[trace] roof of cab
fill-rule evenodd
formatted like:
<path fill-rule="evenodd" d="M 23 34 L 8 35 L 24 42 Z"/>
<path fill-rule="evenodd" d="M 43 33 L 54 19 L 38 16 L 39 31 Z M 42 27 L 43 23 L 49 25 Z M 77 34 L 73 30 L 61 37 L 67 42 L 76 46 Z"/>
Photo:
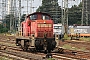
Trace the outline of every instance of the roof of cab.
<path fill-rule="evenodd" d="M 28 16 L 36 14 L 43 14 L 47 15 L 51 17 L 48 13 L 42 12 L 35 12 L 33 13 L 32 13 L 28 15 L 26 16 Z"/>

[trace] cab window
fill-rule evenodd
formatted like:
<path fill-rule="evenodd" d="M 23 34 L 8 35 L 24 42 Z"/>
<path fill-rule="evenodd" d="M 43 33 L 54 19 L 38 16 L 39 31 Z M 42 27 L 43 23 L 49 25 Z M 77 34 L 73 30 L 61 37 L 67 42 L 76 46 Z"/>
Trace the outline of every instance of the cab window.
<path fill-rule="evenodd" d="M 50 17 L 46 15 L 42 15 L 42 20 L 50 20 Z"/>
<path fill-rule="evenodd" d="M 37 19 L 37 15 L 30 15 L 30 20 L 36 20 Z"/>

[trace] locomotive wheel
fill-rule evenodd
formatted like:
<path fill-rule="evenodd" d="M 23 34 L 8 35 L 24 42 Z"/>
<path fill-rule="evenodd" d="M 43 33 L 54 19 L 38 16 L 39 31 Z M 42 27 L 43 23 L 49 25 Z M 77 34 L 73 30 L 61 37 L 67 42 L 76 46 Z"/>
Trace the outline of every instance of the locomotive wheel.
<path fill-rule="evenodd" d="M 44 49 L 44 53 L 47 54 L 47 47 L 43 47 Z"/>
<path fill-rule="evenodd" d="M 47 54 L 47 50 L 45 50 L 44 53 Z"/>
<path fill-rule="evenodd" d="M 46 58 L 52 58 L 52 54 L 51 53 L 47 53 L 46 56 Z"/>
<path fill-rule="evenodd" d="M 26 42 L 23 41 L 25 40 L 21 40 L 21 49 L 22 47 L 23 51 L 27 51 L 28 49 L 28 44 L 27 46 Z"/>
<path fill-rule="evenodd" d="M 24 49 L 24 51 L 28 51 L 28 47 L 26 47 L 28 46 L 24 47 L 23 51 Z"/>
<path fill-rule="evenodd" d="M 22 51 L 28 51 L 28 47 L 22 46 L 20 47 L 24 50 Z"/>
<path fill-rule="evenodd" d="M 21 45 L 21 47 L 23 50 L 24 52 L 24 46 Z"/>
<path fill-rule="evenodd" d="M 51 52 L 51 50 L 45 50 L 44 53 L 46 54 Z"/>
<path fill-rule="evenodd" d="M 27 51 L 27 49 L 23 48 L 23 51 Z"/>
<path fill-rule="evenodd" d="M 16 38 L 17 43 L 16 41 L 16 46 L 20 46 L 21 45 L 21 41 L 17 39 Z"/>
<path fill-rule="evenodd" d="M 34 48 L 29 48 L 30 52 L 35 53 L 36 51 L 36 49 Z"/>

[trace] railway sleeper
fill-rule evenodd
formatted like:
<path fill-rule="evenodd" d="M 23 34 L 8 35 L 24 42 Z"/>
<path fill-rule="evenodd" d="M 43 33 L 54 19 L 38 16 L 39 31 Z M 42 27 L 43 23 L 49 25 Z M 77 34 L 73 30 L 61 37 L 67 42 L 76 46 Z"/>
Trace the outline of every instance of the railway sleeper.
<path fill-rule="evenodd" d="M 0 46 L 0 50 L 6 50 L 7 46 Z"/>
<path fill-rule="evenodd" d="M 58 52 L 60 53 L 64 53 L 64 49 L 62 48 L 58 48 Z"/>

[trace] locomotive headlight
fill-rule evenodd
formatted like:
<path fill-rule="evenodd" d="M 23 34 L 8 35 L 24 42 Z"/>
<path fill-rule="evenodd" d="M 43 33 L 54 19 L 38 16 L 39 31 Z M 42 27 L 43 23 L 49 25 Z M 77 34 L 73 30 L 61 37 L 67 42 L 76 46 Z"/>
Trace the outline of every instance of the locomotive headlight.
<path fill-rule="evenodd" d="M 32 37 L 36 36 L 34 35 L 33 33 Z"/>
<path fill-rule="evenodd" d="M 32 37 L 33 41 L 35 39 L 35 35 L 33 33 Z"/>
<path fill-rule="evenodd" d="M 45 19 L 44 21 L 44 25 L 46 23 Z"/>

